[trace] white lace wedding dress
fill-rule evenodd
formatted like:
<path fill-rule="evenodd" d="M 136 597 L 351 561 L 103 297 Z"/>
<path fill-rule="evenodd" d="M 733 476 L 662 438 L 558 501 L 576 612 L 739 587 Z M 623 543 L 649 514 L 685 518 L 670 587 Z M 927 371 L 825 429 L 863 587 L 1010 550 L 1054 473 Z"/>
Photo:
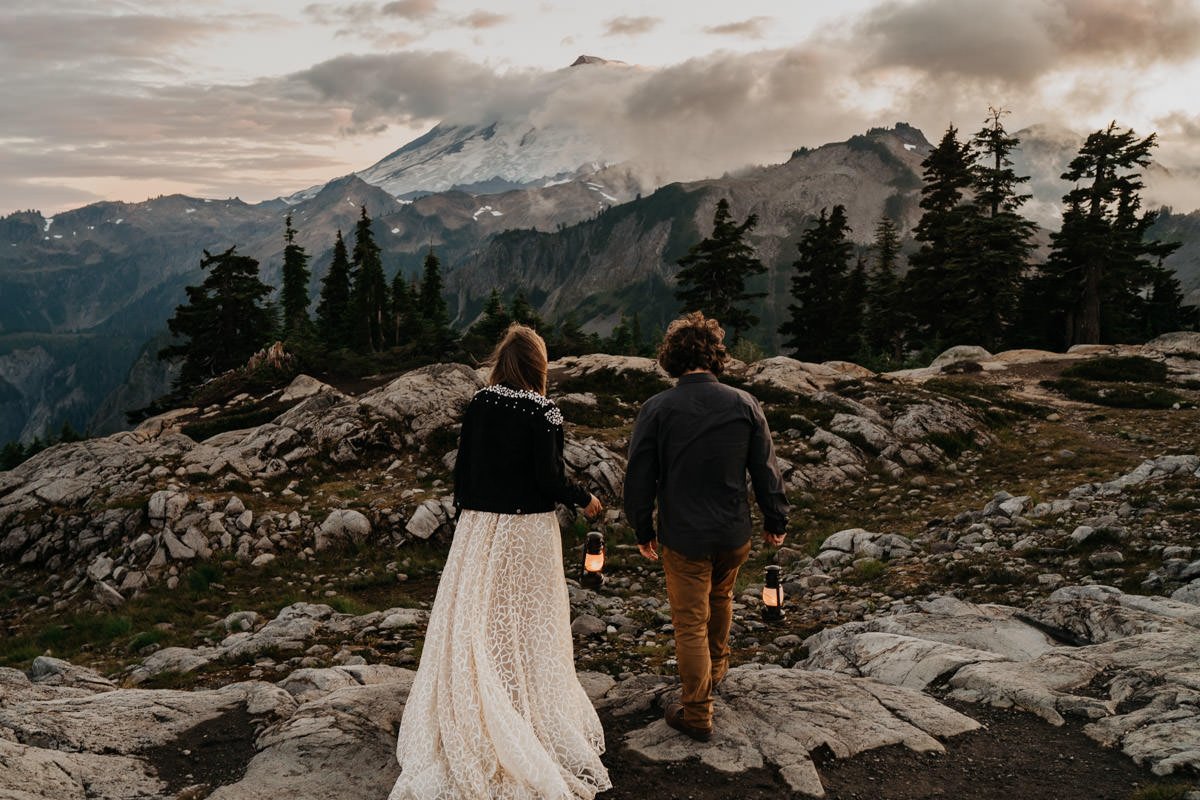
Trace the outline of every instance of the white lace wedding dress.
<path fill-rule="evenodd" d="M 559 525 L 553 512 L 519 515 L 464 511 L 460 517 L 433 607 L 419 668 L 404 712 L 396 750 L 402 770 L 388 800 L 563 800 L 592 797 L 612 786 L 599 756 L 604 750 L 603 732 L 598 717 L 575 674 L 568 597 L 563 573 Z"/>

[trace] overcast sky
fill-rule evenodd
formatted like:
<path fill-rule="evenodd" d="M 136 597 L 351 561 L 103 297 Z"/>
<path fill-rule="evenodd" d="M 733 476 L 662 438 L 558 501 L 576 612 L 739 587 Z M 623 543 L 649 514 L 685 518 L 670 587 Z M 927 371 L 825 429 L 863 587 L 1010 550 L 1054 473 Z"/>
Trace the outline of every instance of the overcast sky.
<path fill-rule="evenodd" d="M 0 18 L 0 214 L 31 207 L 51 213 L 101 199 L 135 201 L 170 192 L 256 201 L 285 194 L 367 166 L 441 120 L 478 122 L 505 115 L 540 125 L 571 124 L 592 131 L 607 148 L 645 158 L 665 178 L 690 178 L 752 163 L 782 162 L 795 147 L 844 139 L 871 126 L 910 120 L 933 139 L 951 122 L 973 132 L 991 104 L 1011 108 L 1011 129 L 1041 122 L 1087 132 L 1114 119 L 1143 133 L 1160 132 L 1160 159 L 1182 175 L 1200 175 L 1200 0 L 805 0 L 541 2 L 537 0 L 352 0 L 348 2 L 291 0 L 44 0 L 37 4 L 2 0 Z M 626 61 L 631 67 L 586 73 L 564 68 L 582 53 Z M 1171 200 L 1190 209 L 1200 206 L 1200 189 L 1195 189 Z"/>

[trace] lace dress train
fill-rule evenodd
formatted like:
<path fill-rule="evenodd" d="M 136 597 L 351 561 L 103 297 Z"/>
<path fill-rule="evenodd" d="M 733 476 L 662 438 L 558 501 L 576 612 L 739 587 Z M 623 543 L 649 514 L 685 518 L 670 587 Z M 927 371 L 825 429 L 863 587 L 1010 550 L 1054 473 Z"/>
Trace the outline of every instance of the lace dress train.
<path fill-rule="evenodd" d="M 398 738 L 397 756 L 403 770 L 388 800 L 589 800 L 612 785 L 599 756 L 605 750 L 602 725 L 575 674 L 568 597 L 563 574 L 559 525 L 553 512 L 519 515 L 464 511 L 460 518 L 433 605 L 420 665 L 406 706 Z"/>

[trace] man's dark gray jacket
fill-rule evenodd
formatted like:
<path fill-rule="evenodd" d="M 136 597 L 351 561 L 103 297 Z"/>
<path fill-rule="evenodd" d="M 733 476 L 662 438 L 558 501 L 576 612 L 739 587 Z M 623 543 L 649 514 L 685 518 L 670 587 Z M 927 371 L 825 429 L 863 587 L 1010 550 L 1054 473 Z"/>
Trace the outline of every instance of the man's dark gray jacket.
<path fill-rule="evenodd" d="M 714 552 L 741 547 L 751 535 L 751 522 L 746 479 L 747 470 L 768 533 L 786 532 L 788 506 L 767 422 L 756 400 L 748 393 L 723 384 L 710 372 L 682 375 L 676 386 L 649 399 L 641 409 L 632 435 L 624 487 L 624 509 L 640 544 L 658 539 L 662 545 L 689 558 L 706 558 Z M 656 536 L 652 510 L 658 501 L 658 527 Z"/>

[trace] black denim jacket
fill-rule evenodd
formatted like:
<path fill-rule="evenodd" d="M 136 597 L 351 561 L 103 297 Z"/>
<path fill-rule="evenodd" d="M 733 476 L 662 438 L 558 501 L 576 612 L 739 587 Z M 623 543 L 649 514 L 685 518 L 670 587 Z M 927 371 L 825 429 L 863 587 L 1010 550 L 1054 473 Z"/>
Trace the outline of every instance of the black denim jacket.
<path fill-rule="evenodd" d="M 535 392 L 502 386 L 489 386 L 477 392 L 464 414 L 454 472 L 455 505 L 462 509 L 517 514 L 553 511 L 556 503 L 585 507 L 591 498 L 587 490 L 566 478 L 563 457 L 563 415 L 552 402 Z"/>

